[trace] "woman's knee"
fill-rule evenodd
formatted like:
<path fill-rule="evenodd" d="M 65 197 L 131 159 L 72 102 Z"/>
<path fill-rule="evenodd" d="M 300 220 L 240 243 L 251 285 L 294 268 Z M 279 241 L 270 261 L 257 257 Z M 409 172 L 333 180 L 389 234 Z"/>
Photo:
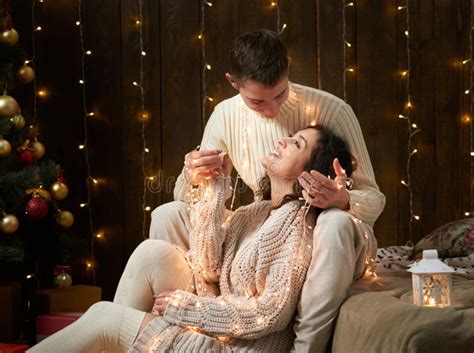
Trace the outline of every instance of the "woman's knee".
<path fill-rule="evenodd" d="M 175 201 L 166 203 L 152 210 L 149 237 L 153 239 L 163 239 L 168 240 L 169 236 L 168 232 L 173 232 L 182 225 L 186 224 L 186 216 L 189 205 L 181 201 Z"/>
<path fill-rule="evenodd" d="M 324 211 L 319 215 L 314 232 L 315 240 L 324 240 L 325 243 L 330 242 L 338 242 L 351 240 L 349 241 L 353 243 L 356 230 L 355 223 L 356 221 L 350 213 L 339 209 L 329 209 Z"/>

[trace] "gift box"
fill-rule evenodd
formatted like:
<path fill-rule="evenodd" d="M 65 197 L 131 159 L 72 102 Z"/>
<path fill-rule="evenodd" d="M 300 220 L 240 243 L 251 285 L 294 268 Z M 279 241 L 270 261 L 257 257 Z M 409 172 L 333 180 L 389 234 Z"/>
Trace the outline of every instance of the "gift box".
<path fill-rule="evenodd" d="M 19 344 L 10 344 L 0 343 L 0 353 L 24 353 L 29 347 L 30 346 Z"/>
<path fill-rule="evenodd" d="M 66 327 L 78 319 L 84 313 L 80 312 L 64 312 L 62 313 L 43 314 L 36 317 L 36 338 L 38 342 Z"/>
<path fill-rule="evenodd" d="M 23 321 L 22 318 L 21 295 L 21 284 L 14 282 L 1 282 L 0 287 L 0 341 L 11 341 L 19 337 Z"/>
<path fill-rule="evenodd" d="M 82 285 L 76 285 L 65 288 L 55 288 L 35 291 L 31 303 L 33 311 L 38 314 L 58 312 L 84 312 L 92 305 L 101 300 L 101 288 L 92 286 Z"/>

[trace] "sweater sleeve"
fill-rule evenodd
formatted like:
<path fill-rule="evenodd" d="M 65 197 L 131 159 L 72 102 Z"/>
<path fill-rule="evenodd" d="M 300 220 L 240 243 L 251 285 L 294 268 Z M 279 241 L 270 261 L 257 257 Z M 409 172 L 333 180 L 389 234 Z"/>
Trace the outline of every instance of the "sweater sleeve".
<path fill-rule="evenodd" d="M 213 112 L 206 125 L 200 145 L 200 150 L 209 150 L 218 149 L 228 153 L 228 150 L 224 138 L 225 134 L 224 117 L 222 110 L 218 104 Z M 175 185 L 173 194 L 176 201 L 186 201 L 186 195 L 192 187 L 186 180 L 184 177 L 183 170 L 178 177 Z"/>
<path fill-rule="evenodd" d="M 223 246 L 225 239 L 225 229 L 223 229 L 226 194 L 230 181 L 230 177 L 220 177 L 209 181 L 206 185 L 201 185 L 203 194 L 199 202 L 191 206 L 190 218 L 191 226 L 191 230 L 189 238 L 190 244 L 190 249 L 188 253 L 193 272 L 199 279 L 199 281 L 203 280 L 208 283 L 214 283 L 219 281 L 222 263 L 223 253 Z"/>
<path fill-rule="evenodd" d="M 350 207 L 350 212 L 356 217 L 368 224 L 373 226 L 375 222 L 383 210 L 385 205 L 385 196 L 380 191 L 376 183 L 372 165 L 359 122 L 356 117 L 350 106 L 344 103 L 336 110 L 330 127 L 335 133 L 346 141 L 350 150 L 357 162 L 357 170 L 353 173 L 354 185 L 354 189 L 349 191 Z"/>
<path fill-rule="evenodd" d="M 256 274 L 264 274 L 264 285 L 255 296 L 244 296 L 233 294 L 222 295 L 214 298 L 206 297 L 200 297 L 184 291 L 175 291 L 164 314 L 164 319 L 173 324 L 193 328 L 213 336 L 228 336 L 249 339 L 255 339 L 271 333 L 283 330 L 288 325 L 294 314 L 311 256 L 311 247 L 309 240 L 303 241 L 301 228 L 296 225 L 295 212 L 285 215 L 283 221 L 276 224 L 271 233 L 261 237 L 267 240 L 259 242 L 259 261 L 257 265 Z"/>

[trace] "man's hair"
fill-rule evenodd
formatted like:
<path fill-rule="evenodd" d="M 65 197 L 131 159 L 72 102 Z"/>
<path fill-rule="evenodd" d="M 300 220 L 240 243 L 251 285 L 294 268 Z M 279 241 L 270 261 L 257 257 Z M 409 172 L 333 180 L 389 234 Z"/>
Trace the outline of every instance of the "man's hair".
<path fill-rule="evenodd" d="M 279 82 L 283 75 L 287 73 L 288 69 L 288 58 L 286 48 L 279 38 L 277 33 L 267 30 L 261 30 L 253 32 L 242 33 L 234 42 L 230 52 L 231 73 L 235 81 L 240 81 L 251 80 L 262 84 L 269 87 L 273 87 Z"/>

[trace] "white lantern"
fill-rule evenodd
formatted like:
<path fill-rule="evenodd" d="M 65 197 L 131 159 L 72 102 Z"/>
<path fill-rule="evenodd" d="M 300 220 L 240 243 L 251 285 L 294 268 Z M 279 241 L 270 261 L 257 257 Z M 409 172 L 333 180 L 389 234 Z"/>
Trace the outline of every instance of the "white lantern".
<path fill-rule="evenodd" d="M 438 259 L 438 254 L 437 250 L 424 250 L 422 260 L 414 264 L 408 271 L 412 273 L 413 295 L 414 304 L 421 306 L 438 307 L 445 307 L 451 304 L 452 281 L 451 274 L 455 271 Z"/>

